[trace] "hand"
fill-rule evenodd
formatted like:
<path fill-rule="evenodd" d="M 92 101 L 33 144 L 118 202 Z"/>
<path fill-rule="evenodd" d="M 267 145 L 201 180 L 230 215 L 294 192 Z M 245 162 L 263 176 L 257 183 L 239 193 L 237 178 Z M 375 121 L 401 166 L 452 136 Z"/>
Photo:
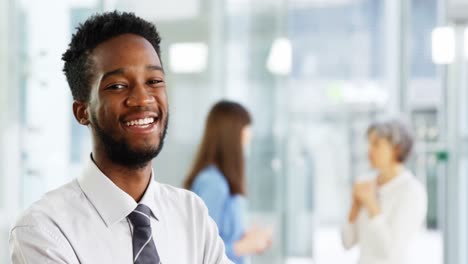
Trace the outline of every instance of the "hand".
<path fill-rule="evenodd" d="M 376 200 L 376 187 L 374 182 L 373 182 L 367 181 L 369 182 L 364 182 L 356 183 L 353 188 L 353 195 L 356 200 L 360 203 L 365 206 L 370 203 L 374 200 Z"/>
<path fill-rule="evenodd" d="M 352 204 L 351 209 L 348 216 L 348 220 L 350 223 L 354 223 L 356 220 L 358 216 L 359 212 L 361 208 L 361 204 L 353 194 L 353 198 L 352 196 L 353 201 Z"/>
<path fill-rule="evenodd" d="M 353 195 L 358 202 L 368 210 L 370 216 L 373 217 L 378 214 L 380 213 L 380 209 L 378 205 L 377 196 L 377 192 L 376 183 L 372 181 L 367 182 L 355 183 L 353 190 Z"/>
<path fill-rule="evenodd" d="M 272 241 L 272 236 L 273 234 L 272 227 L 262 228 L 257 227 L 253 227 L 253 228 L 246 232 L 243 241 L 244 239 L 247 245 L 253 252 L 254 253 L 258 254 L 262 253 L 271 247 Z"/>

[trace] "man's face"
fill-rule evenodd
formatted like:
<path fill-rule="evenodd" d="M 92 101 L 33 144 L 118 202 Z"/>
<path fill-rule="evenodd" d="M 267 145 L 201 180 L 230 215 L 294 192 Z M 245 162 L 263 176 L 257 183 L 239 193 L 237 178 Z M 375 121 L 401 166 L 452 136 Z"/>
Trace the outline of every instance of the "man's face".
<path fill-rule="evenodd" d="M 91 57 L 95 71 L 95 79 L 93 80 L 88 108 L 90 115 L 89 121 L 96 144 L 101 145 L 111 161 L 123 165 L 141 167 L 156 157 L 162 147 L 168 123 L 168 109 L 165 77 L 160 60 L 153 46 L 145 38 L 131 34 L 124 34 L 111 39 L 98 45 L 92 52 Z"/>

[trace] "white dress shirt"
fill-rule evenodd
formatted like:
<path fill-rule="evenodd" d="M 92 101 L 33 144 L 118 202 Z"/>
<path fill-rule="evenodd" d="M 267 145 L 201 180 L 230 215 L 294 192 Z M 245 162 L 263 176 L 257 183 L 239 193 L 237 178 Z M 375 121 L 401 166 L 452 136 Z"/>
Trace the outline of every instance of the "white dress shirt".
<path fill-rule="evenodd" d="M 33 204 L 17 222 L 11 230 L 10 242 L 12 264 L 37 263 L 129 264 L 133 263 L 132 240 L 132 226 L 127 217 L 138 205 L 133 198 L 119 188 L 90 161 L 81 177 L 47 194 L 41 199 Z M 152 210 L 151 225 L 156 247 L 162 264 L 181 264 L 190 263 L 219 264 L 232 263 L 226 258 L 224 245 L 218 234 L 216 224 L 209 216 L 206 206 L 196 195 L 188 191 L 158 183 L 152 178 L 140 203 L 147 205 Z"/>
<path fill-rule="evenodd" d="M 407 264 L 408 250 L 411 240 L 421 228 L 423 225 L 427 210 L 427 194 L 425 189 L 419 181 L 407 170 L 403 170 L 401 174 L 389 182 L 378 188 L 378 196 L 381 213 L 373 218 L 369 217 L 366 209 L 361 209 L 354 224 L 350 224 L 347 220 L 342 229 L 342 241 L 345 248 L 349 249 L 358 243 L 360 250 L 359 264 Z"/>

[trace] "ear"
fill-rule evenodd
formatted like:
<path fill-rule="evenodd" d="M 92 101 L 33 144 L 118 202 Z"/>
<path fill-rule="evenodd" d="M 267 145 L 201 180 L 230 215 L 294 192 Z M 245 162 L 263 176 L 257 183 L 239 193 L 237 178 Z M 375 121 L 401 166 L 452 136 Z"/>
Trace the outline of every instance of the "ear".
<path fill-rule="evenodd" d="M 83 101 L 75 100 L 73 103 L 73 113 L 75 117 L 75 118 L 81 125 L 85 125 L 86 126 L 90 124 L 89 117 L 88 105 L 87 103 Z"/>

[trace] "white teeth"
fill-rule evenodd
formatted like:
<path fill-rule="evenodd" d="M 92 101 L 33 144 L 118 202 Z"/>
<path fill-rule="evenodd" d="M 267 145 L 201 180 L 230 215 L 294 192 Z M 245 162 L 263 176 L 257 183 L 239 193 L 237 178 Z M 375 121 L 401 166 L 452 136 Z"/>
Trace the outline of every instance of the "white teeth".
<path fill-rule="evenodd" d="M 154 118 L 150 117 L 152 118 L 147 118 L 135 120 L 130 121 L 126 122 L 126 125 L 129 126 L 133 126 L 137 125 L 141 126 L 150 124 L 154 122 Z"/>

